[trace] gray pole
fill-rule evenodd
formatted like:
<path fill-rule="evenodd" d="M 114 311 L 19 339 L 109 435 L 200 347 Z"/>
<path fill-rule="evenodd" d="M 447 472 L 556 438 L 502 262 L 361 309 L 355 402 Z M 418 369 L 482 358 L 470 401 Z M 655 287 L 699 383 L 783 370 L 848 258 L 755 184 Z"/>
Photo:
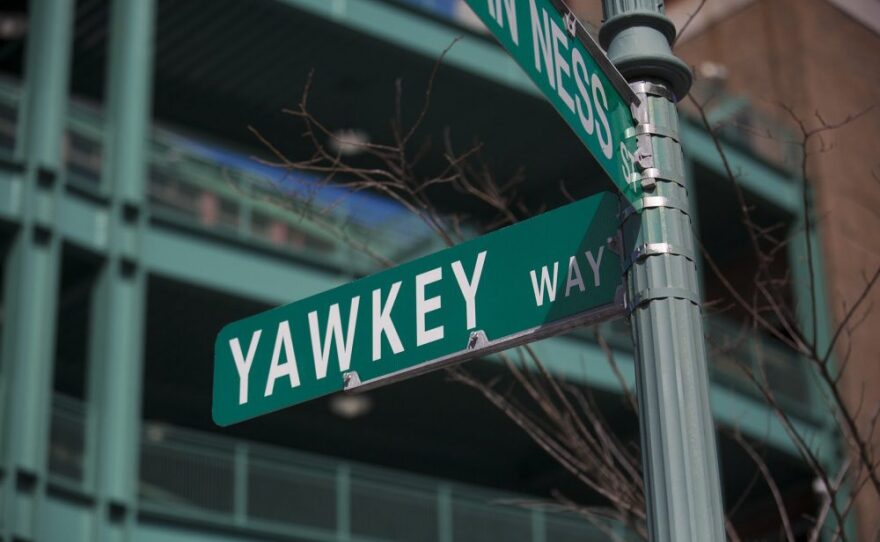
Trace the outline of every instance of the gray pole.
<path fill-rule="evenodd" d="M 650 540 L 658 542 L 708 542 L 724 540 L 722 504 L 714 427 L 708 399 L 708 377 L 694 242 L 675 102 L 687 94 L 693 78 L 687 66 L 672 54 L 670 45 L 676 33 L 673 25 L 663 14 L 663 0 L 603 0 L 606 19 L 599 36 L 604 48 L 641 100 L 641 105 L 633 108 L 638 146 L 636 158 L 644 192 L 643 199 L 635 204 L 643 213 L 624 213 L 623 226 L 624 246 L 634 247 L 627 275 L 627 289 L 636 359 L 636 374 L 649 533 Z"/>

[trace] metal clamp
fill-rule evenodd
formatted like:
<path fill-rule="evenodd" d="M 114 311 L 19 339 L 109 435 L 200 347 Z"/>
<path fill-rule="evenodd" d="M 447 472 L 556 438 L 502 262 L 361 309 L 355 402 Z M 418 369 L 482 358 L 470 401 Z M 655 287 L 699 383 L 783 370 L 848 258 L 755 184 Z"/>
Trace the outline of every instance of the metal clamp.
<path fill-rule="evenodd" d="M 631 300 L 627 298 L 626 309 L 628 314 L 632 314 L 638 307 L 653 300 L 673 298 L 686 300 L 700 307 L 700 301 L 697 294 L 690 290 L 682 288 L 647 288 L 636 293 Z"/>
<path fill-rule="evenodd" d="M 657 168 L 649 168 L 641 172 L 641 173 L 637 180 L 637 181 L 645 191 L 653 191 L 656 187 L 657 181 L 661 179 L 659 176 L 660 172 Z"/>
<path fill-rule="evenodd" d="M 664 137 L 672 139 L 677 142 L 679 142 L 679 138 L 676 131 L 668 127 L 660 126 L 650 123 L 645 123 L 627 128 L 624 132 L 624 139 L 629 139 L 642 135 L 651 135 Z"/>
<path fill-rule="evenodd" d="M 471 332 L 466 346 L 466 350 L 474 350 L 485 347 L 490 342 L 486 334 L 483 330 L 476 330 Z"/>
<path fill-rule="evenodd" d="M 575 328 L 604 321 L 621 316 L 625 313 L 624 300 L 625 295 L 622 288 L 618 287 L 615 291 L 614 301 L 609 303 L 551 321 L 504 336 L 490 340 L 483 330 L 474 330 L 470 335 L 464 349 L 457 351 L 366 380 L 361 380 L 356 370 L 343 373 L 344 392 L 355 393 L 368 391 L 390 383 L 399 381 L 423 374 L 441 368 L 449 367 L 470 360 L 496 353 L 511 348 L 560 334 Z"/>
<path fill-rule="evenodd" d="M 689 250 L 666 243 L 648 243 L 637 247 L 632 252 L 629 259 L 625 263 L 624 273 L 628 272 L 633 264 L 650 256 L 665 254 L 676 255 L 684 257 L 695 262 L 694 254 Z"/>
<path fill-rule="evenodd" d="M 652 208 L 663 208 L 676 209 L 687 214 L 687 206 L 681 201 L 663 196 L 648 196 L 637 200 L 631 203 L 631 205 L 623 209 L 620 214 L 620 219 L 621 223 L 626 221 L 631 215 L 642 210 Z"/>
<path fill-rule="evenodd" d="M 350 371 L 343 373 L 343 391 L 349 391 L 362 385 L 362 383 L 357 372 L 355 371 Z"/>
<path fill-rule="evenodd" d="M 620 257 L 622 257 L 623 253 L 623 248 L 622 231 L 618 230 L 613 237 L 608 237 L 607 242 L 608 250 Z"/>
<path fill-rule="evenodd" d="M 637 179 L 641 184 L 642 188 L 646 190 L 652 190 L 655 188 L 657 181 L 664 181 L 674 183 L 684 188 L 687 188 L 681 179 L 677 179 L 672 176 L 664 174 L 657 168 L 649 168 L 642 171 L 639 178 Z"/>
<path fill-rule="evenodd" d="M 662 97 L 672 102 L 676 102 L 675 97 L 671 91 L 665 86 L 646 81 L 633 82 L 629 85 L 635 94 L 640 95 L 638 94 Z"/>

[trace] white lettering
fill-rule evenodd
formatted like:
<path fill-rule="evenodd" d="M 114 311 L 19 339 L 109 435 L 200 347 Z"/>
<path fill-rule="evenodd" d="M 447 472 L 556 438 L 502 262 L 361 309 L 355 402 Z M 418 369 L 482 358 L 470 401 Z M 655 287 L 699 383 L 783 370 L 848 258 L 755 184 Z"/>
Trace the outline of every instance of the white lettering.
<path fill-rule="evenodd" d="M 452 263 L 452 268 L 466 304 L 467 326 L 468 331 L 476 326 L 476 312 L 475 301 L 476 291 L 478 287 L 484 262 L 485 261 L 486 251 L 482 251 L 478 255 L 471 280 L 469 282 L 460 261 L 456 261 Z"/>
<path fill-rule="evenodd" d="M 567 279 L 565 293 L 565 297 L 569 297 L 570 290 L 573 286 L 577 286 L 581 293 L 585 290 L 585 287 L 582 278 L 581 272 L 575 256 L 571 256 L 569 262 Z"/>
<path fill-rule="evenodd" d="M 619 147 L 619 151 L 621 155 L 621 160 L 620 158 L 622 172 L 627 182 L 633 182 L 633 176 L 635 173 L 635 158 L 628 150 L 624 142 L 622 141 Z"/>
<path fill-rule="evenodd" d="M 558 262 L 554 262 L 553 267 L 553 277 L 551 282 L 547 266 L 542 266 L 540 288 L 539 286 L 535 270 L 531 270 L 530 273 L 537 306 L 543 306 L 544 300 L 545 284 L 547 290 L 549 301 L 555 302 L 558 268 Z"/>
<path fill-rule="evenodd" d="M 291 388 L 298 387 L 300 382 L 289 323 L 290 322 L 286 320 L 279 323 L 276 336 L 269 373 L 267 379 L 264 396 L 267 397 L 273 394 L 275 381 L 286 374 L 289 378 Z M 282 346 L 284 347 L 285 357 L 285 362 L 280 364 L 279 362 Z"/>
<path fill-rule="evenodd" d="M 562 44 L 565 51 L 568 52 L 568 39 L 562 30 L 557 26 L 555 22 L 551 21 L 553 48 L 555 67 L 556 89 L 558 94 L 567 107 L 574 112 L 574 103 L 571 96 L 563 84 L 562 73 L 569 77 L 570 73 L 569 64 L 562 55 L 560 51 L 560 44 Z"/>
<path fill-rule="evenodd" d="M 552 88 L 556 89 L 556 84 L 553 67 L 553 55 L 551 41 L 552 40 L 547 11 L 542 9 L 543 19 L 543 30 L 534 0 L 529 0 L 533 41 L 535 67 L 540 74 L 541 70 L 541 55 L 547 69 L 547 74 L 549 83 Z"/>
<path fill-rule="evenodd" d="M 248 400 L 248 382 L 249 372 L 257 349 L 257 345 L 261 336 L 262 330 L 257 330 L 253 332 L 248 349 L 247 357 L 243 356 L 241 346 L 238 338 L 234 338 L 229 341 L 230 348 L 235 362 L 240 381 L 239 396 L 239 404 L 245 404 Z"/>
<path fill-rule="evenodd" d="M 593 272 L 594 282 L 594 286 L 596 287 L 600 286 L 600 279 L 599 268 L 601 264 L 604 250 L 604 246 L 600 246 L 599 248 L 597 257 L 594 259 L 592 252 L 590 251 L 585 252 L 588 262 Z"/>
<path fill-rule="evenodd" d="M 444 326 L 442 325 L 426 330 L 426 326 L 425 317 L 427 313 L 441 308 L 441 297 L 437 296 L 427 299 L 425 297 L 425 289 L 426 285 L 436 282 L 442 279 L 442 268 L 436 268 L 417 275 L 415 279 L 416 295 L 416 313 L 417 335 L 417 345 L 421 346 L 444 338 Z"/>
<path fill-rule="evenodd" d="M 331 335 L 335 343 L 340 371 L 348 371 L 350 363 L 360 296 L 354 296 L 351 301 L 347 334 L 343 339 L 340 311 L 338 302 L 330 306 L 323 348 L 321 344 L 318 317 L 317 311 L 312 311 L 308 314 L 314 361 L 317 380 L 326 377 L 329 360 L 331 341 Z"/>
<path fill-rule="evenodd" d="M 591 78 L 593 99 L 599 123 L 605 132 L 597 126 L 597 136 L 604 156 L 609 159 L 613 156 L 613 143 L 609 123 L 606 112 L 607 108 L 607 101 L 604 88 L 598 76 L 594 73 Z"/>
<path fill-rule="evenodd" d="M 490 16 L 497 21 L 500 27 L 504 27 L 504 12 L 506 12 L 512 40 L 518 46 L 518 30 L 515 5 L 515 0 L 487 0 L 489 12 Z"/>
<path fill-rule="evenodd" d="M 382 341 L 382 334 L 386 336 L 394 354 L 398 354 L 404 350 L 398 334 L 391 318 L 391 312 L 401 285 L 400 280 L 393 284 L 386 300 L 386 304 L 382 308 L 381 301 L 381 289 L 373 289 L 372 298 L 372 339 L 373 343 L 372 352 L 372 360 L 377 362 L 381 357 Z"/>
<path fill-rule="evenodd" d="M 593 134 L 594 128 L 594 123 L 591 99 L 586 83 L 589 79 L 584 59 L 580 51 L 576 48 L 572 48 L 572 63 L 575 81 L 578 93 L 575 99 L 575 106 L 580 121 L 587 134 Z"/>

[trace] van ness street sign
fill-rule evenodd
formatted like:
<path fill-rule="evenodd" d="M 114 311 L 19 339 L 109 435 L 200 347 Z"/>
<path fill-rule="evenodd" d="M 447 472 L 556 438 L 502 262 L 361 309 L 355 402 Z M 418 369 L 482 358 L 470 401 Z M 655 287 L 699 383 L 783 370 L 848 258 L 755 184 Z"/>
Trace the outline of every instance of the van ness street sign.
<path fill-rule="evenodd" d="M 615 185 L 631 203 L 640 198 L 641 185 L 636 181 L 634 124 L 629 105 L 639 101 L 622 76 L 562 0 L 466 0 L 469 6 L 552 104 L 609 176 Z"/>
<path fill-rule="evenodd" d="M 613 318 L 622 315 L 621 259 L 614 249 L 618 233 L 618 197 L 607 191 L 469 241 L 296 302 L 224 326 L 216 340 L 213 394 L 213 421 L 224 426 L 345 389 L 365 389 L 559 333 L 585 323 Z"/>

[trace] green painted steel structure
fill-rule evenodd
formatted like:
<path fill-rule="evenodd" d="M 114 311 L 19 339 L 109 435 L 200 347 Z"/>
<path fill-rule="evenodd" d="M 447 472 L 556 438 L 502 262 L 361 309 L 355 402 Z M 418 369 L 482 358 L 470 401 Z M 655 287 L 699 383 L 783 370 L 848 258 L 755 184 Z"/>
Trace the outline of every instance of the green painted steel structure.
<path fill-rule="evenodd" d="M 236 481 L 232 513 L 201 513 L 198 509 L 159 505 L 137 496 L 139 455 L 167 451 L 143 439 L 140 411 L 140 344 L 145 305 L 143 277 L 162 276 L 275 305 L 324 290 L 370 271 L 367 261 L 336 245 L 306 253 L 283 250 L 260 239 L 251 217 L 262 212 L 286 220 L 284 211 L 256 198 L 242 198 L 238 223 L 233 230 L 208 226 L 145 199 L 147 163 L 158 169 L 167 167 L 156 148 L 164 143 L 161 131 L 154 132 L 145 148 L 149 116 L 153 2 L 114 2 L 111 32 L 113 47 L 107 83 L 108 107 L 103 125 L 89 111 L 68 105 L 73 0 L 33 0 L 23 88 L 0 83 L 0 98 L 19 110 L 15 153 L 0 159 L 0 219 L 11 242 L 5 259 L 0 397 L 2 402 L 0 528 L 4 538 L 92 540 L 96 538 L 140 540 L 201 539 L 247 539 L 256 536 L 295 536 L 315 540 L 362 540 L 351 504 L 362 485 L 358 465 L 326 459 L 339 521 L 329 530 L 261 522 L 248 515 L 247 475 L 260 461 L 247 441 L 234 441 L 238 451 L 228 455 L 229 470 Z M 82 482 L 70 483 L 47 467 L 49 421 L 60 413 L 52 408 L 53 353 L 62 242 L 100 261 L 99 285 L 93 293 L 93 327 L 120 330 L 115 337 L 96 335 L 91 338 L 87 398 L 73 425 L 86 428 Z M 284 0 L 289 5 L 427 57 L 435 57 L 459 33 L 456 29 L 376 1 Z M 795 450 L 777 421 L 760 399 L 739 390 L 735 381 L 719 373 L 713 381 L 710 406 L 718 421 L 792 455 Z M 620 392 L 620 385 L 595 344 L 577 335 L 543 341 L 534 345 L 555 375 L 602 390 Z M 538 93 L 513 62 L 489 42 L 468 36 L 448 57 L 451 64 L 478 77 L 494 80 L 514 92 Z M 794 180 L 733 145 L 724 147 L 747 190 L 793 215 L 800 208 L 801 191 Z M 65 125 L 69 133 L 105 141 L 105 162 L 100 187 L 81 182 L 66 166 L 61 153 Z M 443 481 L 430 491 L 432 509 L 436 509 L 438 540 L 454 540 L 462 501 L 487 498 L 481 492 Z M 834 461 L 834 429 L 813 405 L 791 405 L 795 422 L 828 462 Z M 724 167 L 707 133 L 685 120 L 680 130 L 688 164 L 721 173 Z M 228 185 L 217 182 L 223 168 L 184 161 L 175 172 L 191 189 L 230 198 Z M 192 437 L 185 445 L 168 446 L 190 460 L 211 463 L 214 441 Z M 524 520 L 532 540 L 553 540 L 556 519 L 535 511 Z M 635 383 L 633 356 L 621 347 L 617 359 L 629 384 Z M 389 473 L 382 489 L 407 484 L 408 475 Z M 790 243 L 789 256 L 794 263 L 805 259 L 803 243 Z M 668 111 L 664 100 L 652 99 L 658 111 Z M 128 364 L 111 363 L 116 356 L 127 356 Z M 807 295 L 801 274 L 799 298 Z M 389 243 L 383 250 L 401 250 Z"/>
<path fill-rule="evenodd" d="M 60 271 L 61 232 L 59 228 L 63 173 L 62 138 L 68 102 L 66 91 L 69 81 L 74 0 L 39 0 L 32 3 L 31 35 L 40 37 L 29 41 L 26 60 L 27 78 L 13 165 L 8 173 L 17 188 L 16 197 L 8 200 L 20 210 L 21 219 L 13 238 L 5 270 L 4 296 L 5 302 L 2 359 L 5 375 L 2 401 L 1 458 L 3 468 L 2 489 L 2 531 L 4 540 L 33 540 L 41 518 L 40 511 L 46 499 L 48 434 L 47 416 L 51 403 L 55 318 Z"/>
<path fill-rule="evenodd" d="M 147 155 L 152 87 L 152 48 L 156 14 L 153 0 L 141 0 L 137 2 L 115 1 L 111 11 L 109 59 L 107 83 L 107 119 L 104 129 L 104 158 L 99 190 L 107 196 L 105 258 L 100 266 L 92 294 L 90 352 L 87 396 L 88 400 L 86 431 L 87 481 L 93 485 L 95 498 L 95 540 L 130 540 L 136 513 L 141 406 L 143 342 L 146 295 L 146 270 L 143 259 L 143 240 L 147 220 L 146 211 Z"/>

